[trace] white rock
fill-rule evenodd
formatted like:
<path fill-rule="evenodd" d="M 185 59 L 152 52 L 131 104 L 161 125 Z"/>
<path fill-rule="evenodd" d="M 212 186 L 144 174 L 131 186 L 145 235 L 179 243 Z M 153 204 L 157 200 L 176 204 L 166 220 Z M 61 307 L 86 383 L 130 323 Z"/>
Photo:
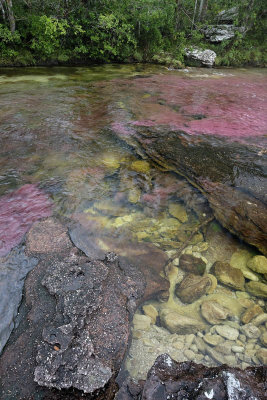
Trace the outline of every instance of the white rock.
<path fill-rule="evenodd" d="M 235 341 L 238 337 L 239 335 L 239 331 L 236 329 L 226 325 L 217 325 L 216 328 L 216 332 L 221 336 L 227 339 Z"/>
<path fill-rule="evenodd" d="M 208 49 L 204 50 L 199 48 L 194 48 L 190 49 L 185 49 L 185 53 L 187 58 L 196 61 L 200 62 L 203 66 L 210 67 L 212 67 L 214 64 L 216 57 L 216 53 L 213 51 Z"/>

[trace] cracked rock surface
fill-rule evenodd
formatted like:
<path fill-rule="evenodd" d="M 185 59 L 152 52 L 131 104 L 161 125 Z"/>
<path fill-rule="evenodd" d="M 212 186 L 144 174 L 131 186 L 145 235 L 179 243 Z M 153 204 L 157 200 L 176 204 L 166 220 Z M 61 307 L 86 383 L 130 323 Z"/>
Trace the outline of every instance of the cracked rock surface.
<path fill-rule="evenodd" d="M 104 260 L 90 260 L 74 247 L 65 253 L 65 257 L 47 254 L 29 274 L 25 283 L 25 298 L 20 311 L 20 324 L 13 332 L 0 360 L 0 374 L 2 378 L 0 385 L 0 398 L 5 400 L 18 399 L 66 399 L 87 398 L 108 399 L 114 397 L 115 379 L 123 360 L 126 351 L 130 333 L 130 319 L 144 293 L 145 281 L 141 272 L 129 265 L 120 265 L 118 258 L 114 253 L 109 253 Z"/>

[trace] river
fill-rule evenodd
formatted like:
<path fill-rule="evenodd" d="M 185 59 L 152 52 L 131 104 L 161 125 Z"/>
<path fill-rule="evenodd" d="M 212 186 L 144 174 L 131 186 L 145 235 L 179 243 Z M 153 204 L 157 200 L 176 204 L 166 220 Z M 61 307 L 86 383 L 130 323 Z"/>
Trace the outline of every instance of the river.
<path fill-rule="evenodd" d="M 131 376 L 143 380 L 158 354 L 167 353 L 177 361 L 191 360 L 211 366 L 223 363 L 243 368 L 264 363 L 266 359 L 266 324 L 263 317 L 251 334 L 247 325 L 265 312 L 267 291 L 260 296 L 248 291 L 243 284 L 256 281 L 266 286 L 263 270 L 248 269 L 247 264 L 256 256 L 262 256 L 261 252 L 233 235 L 211 216 L 212 212 L 202 191 L 174 170 L 168 171 L 147 153 L 144 160 L 141 148 L 121 137 L 131 138 L 134 128 L 168 126 L 171 131 L 182 131 L 191 136 L 206 135 L 247 146 L 253 145 L 260 156 L 265 154 L 266 126 L 266 71 L 258 69 L 199 69 L 169 70 L 165 67 L 135 64 L 82 67 L 25 68 L 0 69 L 0 254 L 3 266 L 2 275 L 0 315 L 6 323 L 0 334 L 3 347 L 13 327 L 21 297 L 22 283 L 15 290 L 14 305 L 10 299 L 10 279 L 23 281 L 28 271 L 36 265 L 35 261 L 24 261 L 25 268 L 19 277 L 13 267 L 24 255 L 24 236 L 34 221 L 49 216 L 60 218 L 68 224 L 71 238 L 76 245 L 87 254 L 91 254 L 86 234 L 100 251 L 93 254 L 100 257 L 104 251 L 112 250 L 133 260 L 138 256 L 145 265 L 152 265 L 153 273 L 170 282 L 170 297 L 149 299 L 135 315 L 132 330 L 133 338 L 125 366 Z M 216 261 L 224 262 L 241 273 L 230 282 L 212 268 Z M 185 280 L 187 263 L 205 269 L 194 275 Z M 174 254 L 183 245 L 184 265 L 183 269 Z M 158 265 L 166 265 L 169 258 L 172 262 L 168 269 L 160 272 Z M 196 229 L 209 215 L 211 220 L 203 229 Z M 176 321 L 177 315 L 184 318 L 183 324 Z M 194 319 L 195 325 L 185 319 L 189 315 Z M 254 183 L 250 180 L 242 183 L 248 187 Z M 188 301 L 188 291 L 196 296 Z M 238 180 L 238 171 L 233 168 L 234 176 Z"/>

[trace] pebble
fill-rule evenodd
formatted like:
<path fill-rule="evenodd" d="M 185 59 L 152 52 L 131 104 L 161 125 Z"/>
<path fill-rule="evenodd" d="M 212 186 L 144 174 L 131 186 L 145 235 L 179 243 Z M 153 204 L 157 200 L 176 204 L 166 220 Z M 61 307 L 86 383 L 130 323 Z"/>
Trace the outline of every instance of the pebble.
<path fill-rule="evenodd" d="M 207 347 L 207 353 L 217 362 L 223 364 L 225 363 L 225 359 L 222 354 L 219 353 L 214 350 L 214 349 Z"/>
<path fill-rule="evenodd" d="M 179 341 L 175 342 L 171 345 L 176 349 L 179 350 L 182 350 L 184 347 L 184 343 Z"/>
<path fill-rule="evenodd" d="M 266 347 L 267 347 L 267 331 L 266 331 L 261 335 L 260 339 L 261 343 Z"/>
<path fill-rule="evenodd" d="M 201 338 L 205 337 L 204 336 L 202 332 L 197 332 L 197 336 L 199 336 Z"/>
<path fill-rule="evenodd" d="M 195 353 L 191 350 L 186 350 L 185 349 L 184 354 L 189 360 L 193 360 L 195 357 Z"/>
<path fill-rule="evenodd" d="M 267 313 L 264 313 L 259 315 L 251 321 L 252 324 L 256 326 L 262 325 L 267 322 Z"/>
<path fill-rule="evenodd" d="M 206 350 L 206 346 L 203 340 L 201 339 L 203 338 L 196 337 L 195 338 L 194 342 L 197 349 L 201 352 L 205 352 Z"/>
<path fill-rule="evenodd" d="M 250 339 L 258 339 L 261 334 L 261 332 L 258 327 L 257 327 L 251 323 L 247 323 L 249 324 L 244 325 L 241 327 L 241 331 Z"/>
<path fill-rule="evenodd" d="M 231 350 L 235 353 L 240 353 L 244 352 L 244 347 L 238 346 L 232 346 Z"/>
<path fill-rule="evenodd" d="M 195 355 L 195 361 L 198 362 L 202 361 L 204 357 L 204 355 L 200 353 L 196 354 Z"/>
<path fill-rule="evenodd" d="M 235 366 L 236 364 L 236 359 L 234 355 L 227 355 L 224 357 L 227 364 L 231 366 Z"/>
<path fill-rule="evenodd" d="M 241 364 L 241 368 L 244 369 L 245 369 L 251 365 L 245 362 L 242 362 Z"/>
<path fill-rule="evenodd" d="M 257 365 L 258 364 L 260 364 L 260 360 L 255 356 L 252 357 L 253 362 Z"/>
<path fill-rule="evenodd" d="M 240 334 L 239 336 L 239 340 L 244 343 L 246 342 L 246 336 L 244 334 Z"/>
<path fill-rule="evenodd" d="M 188 346 L 189 348 L 193 342 L 193 341 L 195 337 L 195 335 L 193 334 L 188 334 L 190 335 L 186 335 L 185 338 L 185 342 Z"/>
<path fill-rule="evenodd" d="M 195 353 L 197 353 L 199 349 L 198 348 L 195 344 L 193 344 L 190 346 L 190 350 L 191 350 Z"/>
<path fill-rule="evenodd" d="M 252 349 L 255 347 L 254 343 L 248 343 L 246 346 L 246 348 L 247 350 Z"/>
<path fill-rule="evenodd" d="M 257 350 L 255 349 L 246 349 L 245 352 L 245 356 L 251 357 L 250 358 L 254 356 Z"/>
<path fill-rule="evenodd" d="M 234 341 L 238 338 L 239 334 L 239 331 L 236 329 L 226 325 L 217 325 L 215 328 L 217 333 L 221 336 L 225 338 L 230 340 L 234 340 Z"/>
<path fill-rule="evenodd" d="M 249 356 L 244 354 L 244 356 L 243 360 L 248 363 L 252 362 L 251 361 L 251 357 L 249 357 Z"/>
<path fill-rule="evenodd" d="M 151 318 L 145 315 L 135 314 L 133 320 L 133 324 L 135 329 L 138 330 L 149 330 L 150 328 L 151 322 Z"/>
<path fill-rule="evenodd" d="M 222 354 L 226 355 L 230 355 L 231 353 L 232 346 L 230 345 L 231 346 L 224 344 L 226 343 L 223 343 L 218 345 L 213 349 L 216 351 Z"/>
<path fill-rule="evenodd" d="M 213 346 L 215 346 L 223 342 L 225 340 L 219 335 L 214 335 L 206 334 L 203 338 L 205 342 Z"/>
<path fill-rule="evenodd" d="M 158 316 L 158 312 L 157 310 L 153 305 L 149 304 L 150 305 L 145 305 L 143 306 L 143 310 L 145 315 L 151 318 L 153 324 L 157 323 L 156 322 L 157 316 Z"/>

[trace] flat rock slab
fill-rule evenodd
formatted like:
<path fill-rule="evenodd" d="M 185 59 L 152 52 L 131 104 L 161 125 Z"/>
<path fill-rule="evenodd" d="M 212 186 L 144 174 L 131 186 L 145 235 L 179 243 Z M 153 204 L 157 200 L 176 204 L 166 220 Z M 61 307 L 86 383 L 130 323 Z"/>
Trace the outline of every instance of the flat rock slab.
<path fill-rule="evenodd" d="M 73 246 L 70 240 L 65 227 L 53 218 L 49 218 L 42 221 L 35 223 L 30 230 L 27 235 L 27 253 L 32 254 L 37 256 L 42 254 L 57 253 L 67 251 Z"/>
<path fill-rule="evenodd" d="M 120 265 L 117 256 L 110 252 L 103 261 L 90 261 L 87 256 L 80 255 L 78 250 L 74 247 L 65 253 L 65 258 L 52 256 L 42 260 L 35 269 L 30 272 L 25 283 L 25 300 L 22 305 L 20 313 L 21 322 L 16 330 L 14 330 L 0 360 L 0 399 L 15 399 L 19 400 L 93 398 L 108 400 L 114 396 L 115 384 L 114 380 L 119 370 L 127 348 L 130 332 L 130 320 L 144 293 L 145 280 L 141 272 L 128 265 Z"/>
<path fill-rule="evenodd" d="M 182 131 L 176 131 L 167 126 L 134 126 L 130 125 L 131 130 L 127 135 L 115 129 L 114 133 L 133 147 L 143 158 L 147 157 L 166 170 L 174 171 L 183 176 L 192 184 L 198 188 L 208 200 L 216 218 L 228 230 L 246 242 L 257 247 L 262 253 L 267 254 L 267 220 L 266 191 L 267 187 L 266 154 L 253 138 L 246 138 L 246 142 L 239 140 L 234 141 L 219 136 L 188 134 Z M 261 138 L 261 147 L 262 142 L 267 139 Z"/>
<path fill-rule="evenodd" d="M 176 363 L 168 354 L 163 354 L 157 358 L 154 364 L 148 373 L 146 382 L 135 383 L 129 380 L 125 382 L 116 396 L 116 400 L 156 400 L 179 399 L 202 400 L 212 399 L 215 400 L 251 400 L 253 399 L 262 400 L 266 399 L 266 392 L 267 388 L 266 381 L 266 367 L 250 367 L 245 370 L 241 370 L 225 366 L 210 368 L 191 362 Z"/>
<path fill-rule="evenodd" d="M 93 231 L 79 224 L 75 224 L 69 231 L 71 239 L 75 246 L 80 249 L 91 259 L 98 258 L 103 259 L 106 252 L 113 251 L 118 255 L 121 262 L 125 264 L 131 264 L 141 271 L 145 277 L 146 281 L 146 287 L 143 299 L 143 301 L 154 297 L 167 296 L 169 288 L 169 282 L 160 276 L 164 266 L 168 259 L 166 253 L 158 248 L 154 245 L 149 243 L 143 243 L 127 241 L 127 239 L 121 240 L 105 236 L 95 236 Z"/>

